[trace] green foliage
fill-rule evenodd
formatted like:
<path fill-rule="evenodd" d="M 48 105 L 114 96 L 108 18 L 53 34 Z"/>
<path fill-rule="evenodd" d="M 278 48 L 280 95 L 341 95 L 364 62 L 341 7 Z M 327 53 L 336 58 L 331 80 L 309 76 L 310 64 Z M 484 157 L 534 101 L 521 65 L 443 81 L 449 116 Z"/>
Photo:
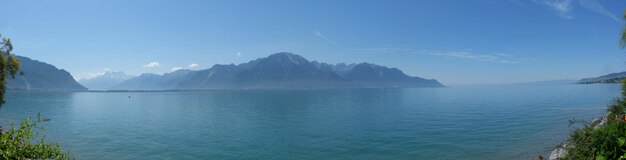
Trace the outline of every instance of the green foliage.
<path fill-rule="evenodd" d="M 54 144 L 44 143 L 44 137 L 35 142 L 35 138 L 39 136 L 39 130 L 45 130 L 37 125 L 45 120 L 38 115 L 37 119 L 31 122 L 31 118 L 27 118 L 20 123 L 19 127 L 16 128 L 14 124 L 11 121 L 11 127 L 8 131 L 0 132 L 0 159 L 63 159 L 70 159 L 69 154 L 62 152 L 58 144 Z"/>
<path fill-rule="evenodd" d="M 623 116 L 626 111 L 626 108 L 623 106 L 626 106 L 626 100 L 624 99 L 615 99 L 613 104 L 609 105 L 607 109 L 607 117 L 611 120 L 623 119 Z"/>
<path fill-rule="evenodd" d="M 594 126 L 586 126 L 575 131 L 570 135 L 570 139 L 568 142 L 570 147 L 568 147 L 566 157 L 561 158 L 565 160 L 594 159 L 622 159 L 626 160 L 626 143 L 626 123 L 618 121 L 609 121 L 605 125 L 594 128 Z"/>
<path fill-rule="evenodd" d="M 2 42 L 0 42 L 0 105 L 5 103 L 4 96 L 4 95 L 6 88 L 7 77 L 10 76 L 13 78 L 18 71 L 20 67 L 20 64 L 16 57 L 11 53 L 13 49 L 13 46 L 11 42 L 11 39 L 2 38 L 1 35 L 0 36 L 2 39 Z"/>
<path fill-rule="evenodd" d="M 70 159 L 69 154 L 61 151 L 58 144 L 49 144 L 44 141 L 45 135 L 38 141 L 33 140 L 39 136 L 39 130 L 43 130 L 43 127 L 38 127 L 39 123 L 44 121 L 39 114 L 37 118 L 34 122 L 29 117 L 21 122 L 19 127 L 16 128 L 12 122 L 8 131 L 4 131 L 0 127 L 0 159 Z M 0 47 L 0 106 L 5 103 L 4 96 L 6 89 L 7 76 L 11 76 L 13 79 L 20 67 L 20 63 L 11 52 L 14 49 L 10 39 L 1 38 Z"/>

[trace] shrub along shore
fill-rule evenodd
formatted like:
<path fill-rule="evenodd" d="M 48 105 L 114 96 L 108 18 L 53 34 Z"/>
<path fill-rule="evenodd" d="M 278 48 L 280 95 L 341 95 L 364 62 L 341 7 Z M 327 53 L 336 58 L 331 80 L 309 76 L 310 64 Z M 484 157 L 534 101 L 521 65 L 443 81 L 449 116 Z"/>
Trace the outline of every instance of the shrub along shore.
<path fill-rule="evenodd" d="M 610 159 L 621 160 L 626 160 L 626 79 L 622 83 L 621 98 L 616 98 L 612 104 L 608 106 L 606 115 L 591 122 L 587 122 L 574 120 L 570 120 L 570 123 L 579 123 L 583 125 L 583 127 L 577 129 L 571 133 L 569 139 L 554 150 L 552 152 L 549 157 L 550 160 L 581 160 L 585 159 L 606 160 Z M 541 156 L 536 159 L 543 159 Z"/>

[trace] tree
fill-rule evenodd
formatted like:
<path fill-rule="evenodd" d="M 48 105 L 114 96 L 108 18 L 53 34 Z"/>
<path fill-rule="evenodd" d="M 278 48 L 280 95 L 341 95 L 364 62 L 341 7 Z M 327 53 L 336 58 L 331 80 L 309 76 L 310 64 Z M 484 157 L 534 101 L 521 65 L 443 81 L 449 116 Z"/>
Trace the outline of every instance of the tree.
<path fill-rule="evenodd" d="M 43 128 L 38 126 L 38 123 L 48 121 L 39 115 L 34 121 L 29 118 L 22 121 L 18 127 L 11 121 L 10 129 L 4 131 L 0 127 L 0 159 L 72 159 L 68 153 L 62 152 L 58 144 L 50 144 L 45 142 L 43 137 L 37 141 L 35 139 Z M 0 34 L 1 41 L 0 44 L 0 107 L 5 103 L 4 95 L 7 88 L 6 83 L 8 78 L 15 78 L 15 75 L 20 68 L 20 63 L 12 53 L 13 46 L 10 38 L 2 38 Z"/>
<path fill-rule="evenodd" d="M 5 103 L 4 96 L 6 89 L 6 84 L 8 76 L 11 76 L 11 78 L 14 78 L 16 74 L 20 67 L 20 63 L 14 55 L 12 54 L 13 46 L 10 38 L 3 38 L 0 34 L 0 38 L 2 38 L 2 42 L 0 42 L 0 106 Z"/>

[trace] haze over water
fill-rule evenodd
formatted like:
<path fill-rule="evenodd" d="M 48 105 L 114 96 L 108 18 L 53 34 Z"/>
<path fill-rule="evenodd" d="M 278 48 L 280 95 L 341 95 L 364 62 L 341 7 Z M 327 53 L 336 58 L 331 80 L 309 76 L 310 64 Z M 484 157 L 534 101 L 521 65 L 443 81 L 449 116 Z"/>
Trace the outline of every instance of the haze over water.
<path fill-rule="evenodd" d="M 568 119 L 575 118 L 590 120 L 604 114 L 606 105 L 619 95 L 619 85 L 603 84 L 599 85 L 518 85 L 466 86 L 442 88 L 390 89 L 298 90 L 242 90 L 220 91 L 168 92 L 11 92 L 7 94 L 7 104 L 0 109 L 0 117 L 5 125 L 10 120 L 19 120 L 39 113 L 52 120 L 44 124 L 48 141 L 56 142 L 80 159 L 495 159 L 529 159 L 540 154 L 545 154 L 565 139 L 572 128 L 568 128 Z"/>

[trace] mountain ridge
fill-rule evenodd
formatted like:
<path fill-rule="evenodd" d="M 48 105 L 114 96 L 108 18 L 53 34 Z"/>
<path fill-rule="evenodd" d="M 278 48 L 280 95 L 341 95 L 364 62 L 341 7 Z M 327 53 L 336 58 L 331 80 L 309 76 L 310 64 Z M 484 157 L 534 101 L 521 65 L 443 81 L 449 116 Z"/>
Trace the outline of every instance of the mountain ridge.
<path fill-rule="evenodd" d="M 8 78 L 7 89 L 14 90 L 27 90 L 50 91 L 85 91 L 89 90 L 77 82 L 76 82 L 70 73 L 63 69 L 60 69 L 53 65 L 26 57 L 22 56 L 15 56 L 20 62 L 20 67 L 19 74 L 12 78 Z"/>
<path fill-rule="evenodd" d="M 216 89 L 305 89 L 328 88 L 394 88 L 417 87 L 443 87 L 443 85 L 434 79 L 426 79 L 418 77 L 408 76 L 398 69 L 368 63 L 350 64 L 348 65 L 341 63 L 335 65 L 308 60 L 302 56 L 286 52 L 280 52 L 261 58 L 237 65 L 231 64 L 225 65 L 217 64 L 208 69 L 192 71 L 193 70 L 181 70 L 161 75 L 148 74 L 144 74 L 116 85 L 111 88 L 113 90 L 193 90 Z"/>
<path fill-rule="evenodd" d="M 626 78 L 626 71 L 622 72 L 612 73 L 592 78 L 584 78 L 578 81 L 577 83 L 581 84 L 585 84 L 604 83 L 620 83 L 620 81 Z"/>

